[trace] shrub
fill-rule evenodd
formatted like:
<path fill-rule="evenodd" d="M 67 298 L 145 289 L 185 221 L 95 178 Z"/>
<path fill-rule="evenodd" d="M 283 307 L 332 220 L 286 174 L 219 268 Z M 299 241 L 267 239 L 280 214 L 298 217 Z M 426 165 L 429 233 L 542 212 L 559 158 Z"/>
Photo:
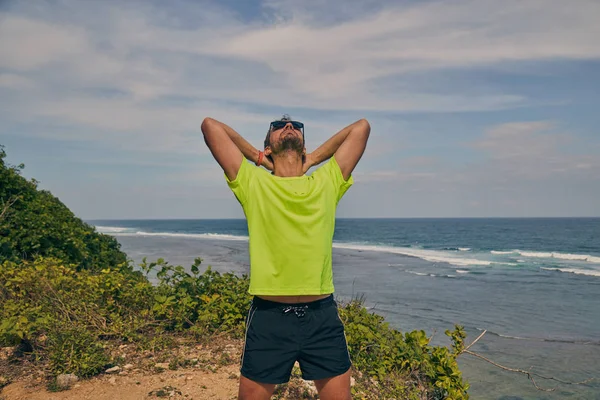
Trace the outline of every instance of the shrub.
<path fill-rule="evenodd" d="M 124 269 L 105 269 L 98 272 L 78 269 L 75 265 L 63 264 L 59 259 L 39 257 L 35 260 L 18 263 L 7 261 L 0 266 L 0 346 L 25 344 L 51 363 L 51 370 L 56 373 L 77 371 L 89 374 L 106 362 L 99 347 L 91 345 L 105 339 L 157 342 L 153 337 L 167 331 L 199 336 L 217 332 L 240 338 L 244 330 L 244 320 L 249 307 L 248 280 L 246 276 L 238 277 L 231 273 L 221 274 L 208 268 L 201 274 L 199 267 L 202 261 L 198 258 L 188 274 L 182 266 L 172 266 L 162 260 L 149 264 L 145 262 L 139 267 L 147 273 L 158 266 L 158 284 L 154 287 L 142 273 Z M 61 355 L 68 342 L 74 346 L 69 354 Z"/>
<path fill-rule="evenodd" d="M 217 332 L 227 333 L 235 337 L 241 337 L 244 331 L 244 320 L 249 308 L 251 298 L 248 293 L 249 281 L 246 275 L 239 277 L 231 273 L 222 274 L 212 270 L 210 266 L 204 272 L 200 273 L 201 258 L 197 258 L 190 269 L 191 273 L 186 272 L 182 266 L 171 266 L 161 258 L 155 263 L 147 264 L 145 259 L 140 266 L 147 276 L 153 269 L 157 269 L 158 282 L 152 310 L 156 318 L 163 320 L 166 329 L 180 331 L 190 328 L 191 332 L 202 335 Z"/>
<path fill-rule="evenodd" d="M 80 377 L 89 377 L 102 372 L 109 362 L 109 357 L 106 353 L 104 348 L 95 335 L 84 327 L 80 325 L 71 325 L 61 324 L 54 326 L 49 330 L 44 350 L 47 354 L 51 373 L 55 376 L 66 373 L 72 373 Z"/>
<path fill-rule="evenodd" d="M 349 350 L 354 366 L 366 376 L 365 382 L 374 398 L 420 398 L 421 394 L 426 393 L 428 398 L 437 399 L 468 399 L 468 384 L 463 382 L 456 358 L 463 346 L 462 341 L 465 337 L 463 328 L 457 325 L 454 332 L 445 332 L 453 339 L 453 352 L 445 347 L 436 347 L 428 345 L 430 340 L 422 330 L 404 333 L 389 327 L 382 316 L 367 311 L 361 300 L 353 300 L 340 308 L 340 318 L 344 321 Z M 374 386 L 372 382 L 378 383 Z"/>
<path fill-rule="evenodd" d="M 183 266 L 173 266 L 161 259 L 152 263 L 142 262 L 138 272 L 129 264 L 114 238 L 96 233 L 94 229 L 77 218 L 57 199 L 48 192 L 37 190 L 37 181 L 28 181 L 19 175 L 23 166 L 13 167 L 4 164 L 5 152 L 0 145 L 0 346 L 20 345 L 24 349 L 32 349 L 37 355 L 36 359 L 47 362 L 52 374 L 71 373 L 84 377 L 99 373 L 106 365 L 118 361 L 110 360 L 104 345 L 106 339 L 137 341 L 144 347 L 164 347 L 175 343 L 166 333 L 190 334 L 197 338 L 222 332 L 238 339 L 242 336 L 250 301 L 248 277 L 213 271 L 210 267 L 200 273 L 201 259 L 197 258 L 188 273 Z M 431 346 L 424 331 L 404 333 L 389 327 L 382 316 L 367 311 L 361 301 L 353 301 L 340 308 L 340 316 L 345 324 L 350 354 L 360 378 L 353 391 L 368 399 L 405 398 L 423 399 L 468 399 L 468 384 L 463 381 L 455 359 L 464 349 L 465 330 L 458 325 L 453 332 L 446 332 L 452 339 L 452 349 Z M 153 286 L 147 277 L 155 269 L 158 283 Z M 230 362 L 225 356 L 221 362 Z"/>
<path fill-rule="evenodd" d="M 126 255 L 120 251 L 120 245 L 114 238 L 96 232 L 94 228 L 75 216 L 63 203 L 49 192 L 37 188 L 37 181 L 33 180 L 29 181 L 20 175 L 24 165 L 12 166 L 5 164 L 6 153 L 0 144 L 0 264 L 6 260 L 18 262 L 23 259 L 32 260 L 38 256 L 59 258 L 66 263 L 75 264 L 81 269 L 90 269 L 98 271 L 107 268 L 121 268 L 126 259 Z"/>

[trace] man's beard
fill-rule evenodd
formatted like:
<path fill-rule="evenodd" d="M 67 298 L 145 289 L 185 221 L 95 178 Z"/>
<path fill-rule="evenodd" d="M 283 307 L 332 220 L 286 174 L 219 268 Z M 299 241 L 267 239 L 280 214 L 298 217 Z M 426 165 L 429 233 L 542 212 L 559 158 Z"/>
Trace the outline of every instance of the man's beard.
<path fill-rule="evenodd" d="M 273 154 L 280 154 L 289 151 L 296 152 L 301 155 L 304 149 L 303 142 L 301 138 L 297 136 L 292 134 L 293 135 L 286 134 L 279 142 L 276 146 L 273 146 L 272 150 Z"/>

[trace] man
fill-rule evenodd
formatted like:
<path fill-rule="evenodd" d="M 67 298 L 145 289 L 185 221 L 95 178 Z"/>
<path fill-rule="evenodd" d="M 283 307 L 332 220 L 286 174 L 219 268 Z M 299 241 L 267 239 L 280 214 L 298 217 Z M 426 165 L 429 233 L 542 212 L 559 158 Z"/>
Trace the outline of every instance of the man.
<path fill-rule="evenodd" d="M 248 222 L 250 262 L 250 294 L 254 296 L 246 322 L 246 335 L 241 364 L 239 399 L 246 400 L 270 399 L 277 384 L 288 382 L 295 361 L 299 362 L 303 378 L 313 380 L 322 400 L 350 400 L 350 359 L 343 327 L 333 296 L 334 291 L 331 256 L 337 203 L 353 183 L 351 174 L 363 154 L 370 132 L 370 123 L 362 119 L 344 128 L 310 154 L 306 153 L 303 124 L 284 115 L 283 119 L 271 122 L 264 144 L 264 151 L 258 151 L 229 126 L 210 118 L 204 120 L 201 126 L 207 146 L 224 171 L 226 181 L 244 210 Z M 330 160 L 307 177 L 306 171 L 326 160 Z M 257 165 L 247 162 L 244 157 Z"/>

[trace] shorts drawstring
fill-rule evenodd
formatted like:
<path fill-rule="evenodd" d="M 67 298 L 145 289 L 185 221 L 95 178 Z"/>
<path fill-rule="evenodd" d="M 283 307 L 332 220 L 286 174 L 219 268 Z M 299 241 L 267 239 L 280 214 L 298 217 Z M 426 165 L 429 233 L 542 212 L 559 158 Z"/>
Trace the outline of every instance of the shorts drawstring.
<path fill-rule="evenodd" d="M 286 314 L 290 312 L 294 312 L 298 318 L 304 317 L 307 308 L 309 307 L 306 305 L 302 306 L 287 306 L 283 309 L 283 313 Z"/>

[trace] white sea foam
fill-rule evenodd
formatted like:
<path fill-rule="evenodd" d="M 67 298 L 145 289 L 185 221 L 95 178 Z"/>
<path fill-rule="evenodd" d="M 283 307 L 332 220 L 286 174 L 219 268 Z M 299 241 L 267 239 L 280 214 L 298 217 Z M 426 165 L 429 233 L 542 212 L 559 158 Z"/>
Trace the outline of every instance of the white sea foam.
<path fill-rule="evenodd" d="M 405 255 L 420 258 L 426 260 L 426 261 L 446 263 L 459 266 L 488 266 L 492 264 L 492 261 L 470 258 L 465 258 L 457 257 L 452 254 L 441 251 L 421 249 L 386 246 L 379 246 L 345 243 L 334 243 L 332 247 L 337 248 L 354 250 L 382 252 Z"/>
<path fill-rule="evenodd" d="M 575 261 L 581 261 L 595 263 L 600 263 L 600 257 L 596 256 L 581 254 L 577 254 L 554 252 L 541 252 L 520 250 L 516 250 L 508 251 L 500 251 L 494 250 L 490 251 L 491 254 L 498 255 L 508 255 L 512 254 L 519 255 L 523 257 L 534 258 L 550 258 L 562 260 Z M 523 262 L 522 260 L 518 260 L 519 262 Z"/>
<path fill-rule="evenodd" d="M 439 274 L 429 273 L 425 273 L 407 270 L 404 272 L 407 272 L 414 275 L 422 276 L 437 277 L 450 278 L 454 278 L 457 276 L 453 275 Z"/>
<path fill-rule="evenodd" d="M 499 262 L 477 258 L 460 257 L 457 252 L 451 252 L 425 249 L 351 243 L 341 243 L 337 242 L 332 244 L 334 248 L 364 251 L 383 252 L 414 257 L 436 263 L 446 263 L 460 267 L 481 266 L 489 266 L 493 264 L 508 264 Z M 248 241 L 248 236 L 211 233 L 186 233 L 133 231 L 135 228 L 103 226 L 95 226 L 99 232 L 117 236 L 153 236 L 196 239 L 207 239 L 241 241 Z M 493 250 L 489 253 L 496 255 L 506 255 L 513 254 L 528 258 L 550 258 L 569 261 L 580 261 L 600 264 L 600 257 L 588 255 L 551 252 L 542 252 L 515 250 L 511 251 L 499 251 Z M 593 270 L 569 268 L 561 268 L 556 270 L 599 277 L 600 272 Z M 471 248 L 457 248 L 463 252 L 471 251 Z M 457 270 L 457 273 L 463 274 L 469 271 Z M 517 262 L 526 262 L 522 258 Z M 518 265 L 513 263 L 509 265 Z"/>
<path fill-rule="evenodd" d="M 466 270 L 457 269 L 456 272 L 460 274 L 464 274 L 469 273 L 469 272 L 470 271 Z"/>
<path fill-rule="evenodd" d="M 455 257 L 447 253 L 440 251 L 404 248 L 388 246 L 359 244 L 353 243 L 333 243 L 334 248 L 348 249 L 352 250 L 382 252 L 400 254 L 415 257 L 434 262 L 443 262 L 461 266 L 490 265 L 490 262 L 481 260 L 469 259 Z M 249 236 L 219 234 L 213 233 L 194 234 L 190 233 L 154 232 L 139 231 L 135 232 L 127 231 L 127 228 L 115 228 L 108 233 L 115 236 L 145 236 L 174 237 L 194 239 L 238 240 L 241 241 L 247 241 Z"/>
<path fill-rule="evenodd" d="M 174 237 L 198 239 L 211 239 L 226 240 L 247 241 L 248 237 L 247 236 L 210 233 L 197 234 L 179 233 L 155 232 L 150 232 L 138 231 L 135 235 L 144 236 L 153 236 Z"/>
<path fill-rule="evenodd" d="M 353 243 L 333 243 L 334 248 L 346 249 L 362 251 L 367 251 L 382 252 L 405 255 L 419 258 L 433 262 L 441 262 L 464 267 L 469 266 L 483 266 L 492 265 L 491 261 L 468 258 L 461 258 L 447 252 L 431 250 L 407 248 L 388 246 L 359 244 Z M 241 241 L 247 241 L 249 236 L 233 235 L 210 233 L 197 234 L 187 233 L 154 232 L 137 231 L 129 233 L 125 227 L 122 232 L 116 230 L 110 233 L 116 236 L 147 236 L 174 237 L 196 239 L 236 240 Z"/>
<path fill-rule="evenodd" d="M 415 275 L 422 276 L 427 276 L 427 275 L 431 276 L 433 274 L 424 273 L 413 271 L 405 271 Z"/>
<path fill-rule="evenodd" d="M 211 233 L 194 234 L 196 233 L 184 233 L 162 232 L 131 231 L 126 230 L 129 228 L 116 228 L 112 231 L 102 232 L 117 236 L 147 236 L 170 237 L 178 238 L 199 239 L 233 240 L 236 241 L 248 241 L 248 236 Z M 121 230 L 117 230 L 116 229 L 123 229 Z"/>
<path fill-rule="evenodd" d="M 576 269 L 578 268 L 551 268 L 541 267 L 541 269 L 553 271 L 565 272 L 566 273 L 571 273 L 579 275 L 584 275 L 591 276 L 600 277 L 600 271 L 598 270 Z"/>
<path fill-rule="evenodd" d="M 120 227 L 100 226 L 96 226 L 97 231 L 101 233 L 106 233 L 110 234 L 111 233 L 120 233 L 129 231 L 132 228 Z"/>
<path fill-rule="evenodd" d="M 524 257 L 539 258 L 551 258 L 564 260 L 581 261 L 589 262 L 594 263 L 600 263 L 600 257 L 588 255 L 576 254 L 565 253 L 549 252 L 540 252 L 526 251 L 516 250 L 517 253 Z"/>

